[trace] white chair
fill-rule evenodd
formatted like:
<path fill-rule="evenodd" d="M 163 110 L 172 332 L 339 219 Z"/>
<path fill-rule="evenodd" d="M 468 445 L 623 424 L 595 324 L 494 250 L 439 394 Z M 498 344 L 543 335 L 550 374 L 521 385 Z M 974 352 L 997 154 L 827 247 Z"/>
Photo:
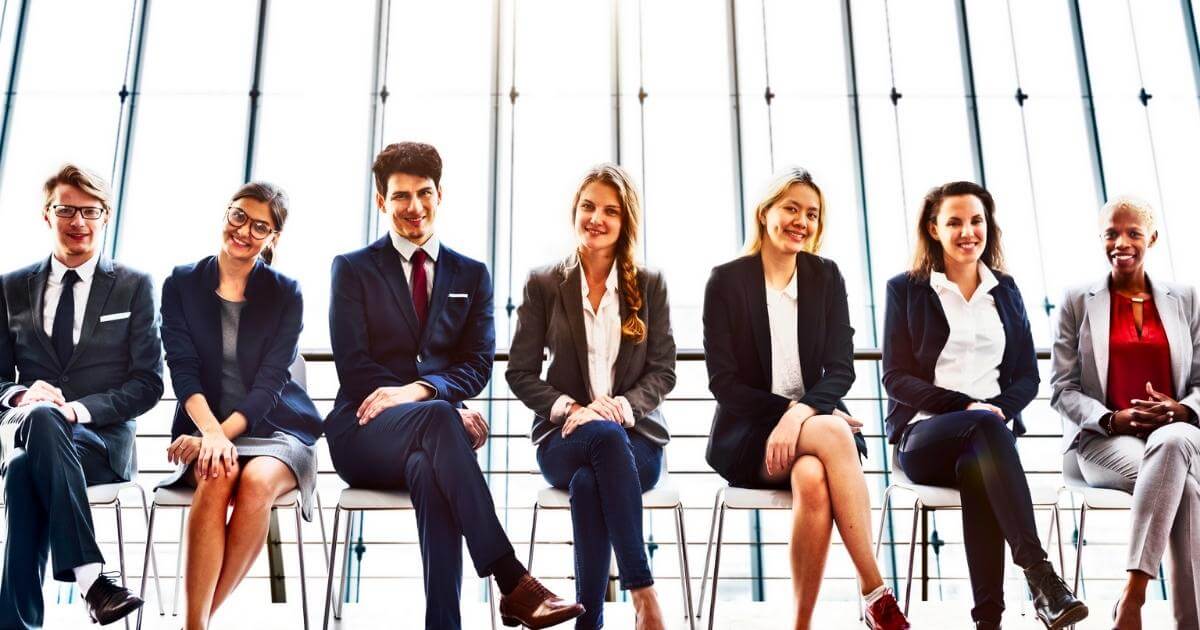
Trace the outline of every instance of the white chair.
<path fill-rule="evenodd" d="M 121 492 L 130 489 L 136 489 L 141 499 L 143 515 L 149 528 L 149 516 L 144 489 L 135 480 L 115 483 L 94 485 L 86 488 L 90 508 L 105 507 L 113 507 L 116 520 L 119 566 L 122 586 L 127 587 L 125 552 L 122 511 L 120 496 Z M 159 605 L 161 613 L 161 590 L 156 560 L 152 566 L 156 589 L 160 600 Z M 146 571 L 144 566 L 142 577 L 142 584 L 141 589 L 143 593 L 145 589 Z M 127 615 L 124 622 L 128 629 L 129 620 Z"/>
<path fill-rule="evenodd" d="M 327 566 L 332 567 L 336 562 L 336 550 L 340 515 L 344 510 L 352 516 L 354 512 L 414 510 L 414 506 L 408 492 L 394 490 L 376 490 L 352 488 L 344 488 L 335 508 L 329 556 Z M 342 606 L 349 577 L 348 565 L 350 556 L 349 551 L 352 524 L 348 522 L 346 526 L 344 545 L 343 560 L 339 577 L 339 595 L 336 603 L 332 599 L 334 574 L 331 568 L 328 572 L 324 609 L 323 629 L 328 629 L 331 608 L 336 619 L 340 620 L 342 615 Z M 491 609 L 490 620 L 492 630 L 496 630 L 496 621 L 495 598 L 490 577 L 486 579 L 488 586 L 488 598 Z"/>
<path fill-rule="evenodd" d="M 903 612 L 907 615 L 910 604 L 918 519 L 927 512 L 939 510 L 961 510 L 961 497 L 958 490 L 951 488 L 918 484 L 910 480 L 899 465 L 895 465 L 897 452 L 893 449 L 892 458 L 892 471 L 893 480 L 886 490 L 883 498 L 881 518 L 876 543 L 875 554 L 877 558 L 882 542 L 883 529 L 889 512 L 892 493 L 897 489 L 906 491 L 914 495 L 912 527 L 909 545 L 909 555 Z M 1061 572 L 1063 566 L 1064 556 L 1058 506 L 1058 489 L 1049 487 L 1030 486 L 1033 509 L 1046 509 L 1051 512 L 1050 534 L 1057 534 L 1058 552 Z"/>
<path fill-rule="evenodd" d="M 714 629 L 720 561 L 723 541 L 723 530 L 726 510 L 792 510 L 792 497 L 790 491 L 725 487 L 718 490 L 715 499 L 707 546 L 698 607 L 703 610 L 710 560 L 712 560 L 712 586 L 709 603 L 708 630 Z M 713 554 L 714 542 L 716 547 L 715 558 Z"/>
<path fill-rule="evenodd" d="M 185 548 L 184 543 L 185 539 L 182 522 L 182 515 L 191 507 L 195 490 L 185 487 L 156 489 L 148 517 L 146 551 L 144 562 L 143 574 L 154 556 L 153 551 L 153 532 L 157 508 L 176 508 L 181 510 L 181 525 L 178 557 L 182 558 Z M 299 490 L 293 489 L 278 497 L 272 507 L 272 511 L 281 508 L 294 510 L 297 535 L 297 544 L 303 627 L 308 630 L 309 624 L 302 527 L 302 510 Z M 174 598 L 177 603 L 179 588 L 180 566 L 177 560 Z M 315 494 L 317 515 L 321 514 L 321 504 L 319 495 Z M 327 544 L 323 522 L 321 515 L 323 546 L 322 555 Z M 140 630 L 142 621 L 141 609 L 139 610 L 136 627 Z M 144 600 L 144 579 L 141 594 Z M 161 592 L 159 598 L 161 603 Z"/>
<path fill-rule="evenodd" d="M 669 475 L 664 457 L 662 476 L 658 485 L 642 494 L 643 511 L 650 510 L 672 510 L 674 514 L 679 558 L 684 612 L 692 629 L 695 630 L 695 620 L 691 592 L 689 563 L 687 558 L 683 508 L 678 490 L 668 483 Z M 567 491 L 551 487 L 547 487 L 539 491 L 533 510 L 527 568 L 532 574 L 536 531 L 538 516 L 541 510 L 570 510 L 570 499 Z"/>
<path fill-rule="evenodd" d="M 1132 495 L 1120 490 L 1090 487 L 1084 479 L 1076 458 L 1073 453 L 1068 453 L 1064 458 L 1063 474 L 1064 480 L 1064 491 L 1081 497 L 1079 528 L 1076 544 L 1076 562 L 1072 590 L 1078 593 L 1081 576 L 1082 553 L 1084 545 L 1085 526 L 1087 512 L 1093 510 L 1111 511 L 1132 509 L 1133 500 Z"/>

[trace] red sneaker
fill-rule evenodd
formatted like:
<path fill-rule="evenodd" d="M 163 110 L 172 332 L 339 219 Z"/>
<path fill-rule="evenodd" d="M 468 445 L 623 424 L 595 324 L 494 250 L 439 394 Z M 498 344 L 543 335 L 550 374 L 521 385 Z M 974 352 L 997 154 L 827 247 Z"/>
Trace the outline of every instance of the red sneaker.
<path fill-rule="evenodd" d="M 867 627 L 873 630 L 908 630 L 910 626 L 906 618 L 900 609 L 892 593 L 888 591 L 865 610 L 864 620 Z"/>

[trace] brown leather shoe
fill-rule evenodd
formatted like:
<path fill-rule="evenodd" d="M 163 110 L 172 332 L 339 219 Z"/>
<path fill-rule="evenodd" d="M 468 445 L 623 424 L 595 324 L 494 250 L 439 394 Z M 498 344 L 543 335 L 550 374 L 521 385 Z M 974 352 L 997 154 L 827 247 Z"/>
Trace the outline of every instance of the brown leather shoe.
<path fill-rule="evenodd" d="M 580 603 L 569 603 L 551 592 L 537 580 L 527 573 L 520 580 L 516 588 L 510 593 L 501 597 L 499 604 L 499 610 L 502 622 L 508 627 L 523 625 L 533 630 L 550 627 L 577 617 L 586 611 Z"/>

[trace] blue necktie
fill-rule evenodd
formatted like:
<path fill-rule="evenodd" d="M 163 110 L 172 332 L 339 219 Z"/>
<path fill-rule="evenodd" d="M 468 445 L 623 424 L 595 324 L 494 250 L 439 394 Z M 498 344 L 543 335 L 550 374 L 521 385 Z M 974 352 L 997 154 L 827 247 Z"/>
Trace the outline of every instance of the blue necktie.
<path fill-rule="evenodd" d="M 82 278 L 73 270 L 67 270 L 62 279 L 62 289 L 52 328 L 52 344 L 58 357 L 61 366 L 65 368 L 71 357 L 74 347 L 73 333 L 75 316 L 75 304 L 73 287 Z"/>

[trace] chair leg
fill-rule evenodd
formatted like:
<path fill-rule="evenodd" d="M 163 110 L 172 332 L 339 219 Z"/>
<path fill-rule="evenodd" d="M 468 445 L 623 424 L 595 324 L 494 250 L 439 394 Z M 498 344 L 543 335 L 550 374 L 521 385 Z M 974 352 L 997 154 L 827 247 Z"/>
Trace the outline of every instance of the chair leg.
<path fill-rule="evenodd" d="M 491 576 L 484 578 L 487 584 L 489 607 L 490 614 L 489 618 L 491 630 L 497 630 L 496 620 L 497 616 L 496 595 L 494 580 Z"/>
<path fill-rule="evenodd" d="M 535 502 L 533 509 L 531 525 L 530 541 L 527 560 L 527 570 L 532 576 L 533 568 L 533 561 L 536 531 L 537 522 L 540 508 L 540 504 Z"/>
<path fill-rule="evenodd" d="M 708 630 L 712 630 L 715 626 L 715 613 L 718 591 L 718 586 L 719 568 L 723 538 L 723 532 L 724 520 L 726 508 L 723 500 L 720 506 L 720 512 L 717 521 L 717 528 L 713 566 L 712 584 L 709 607 L 709 619 Z"/>
<path fill-rule="evenodd" d="M 1061 512 L 1056 504 L 1052 509 L 1052 519 L 1054 526 L 1054 532 L 1057 543 L 1057 548 L 1059 559 L 1059 569 L 1060 575 L 1065 575 L 1065 557 L 1061 529 Z"/>
<path fill-rule="evenodd" d="M 119 567 L 122 587 L 127 588 L 127 574 L 125 558 L 122 510 L 119 497 L 114 501 L 117 535 L 118 553 Z M 127 614 L 124 619 L 125 630 L 129 630 L 130 622 L 129 617 Z"/>
<path fill-rule="evenodd" d="M 347 524 L 345 533 L 342 569 L 340 580 L 339 595 L 334 608 L 334 615 L 336 620 L 341 620 L 342 616 L 342 607 L 346 597 L 346 593 L 348 582 L 350 578 L 350 572 L 349 568 L 350 564 L 351 554 L 350 542 L 353 525 L 355 521 L 355 512 L 347 512 Z"/>
<path fill-rule="evenodd" d="M 177 616 L 178 612 L 178 602 L 180 590 L 180 583 L 183 558 L 185 554 L 186 545 L 185 526 L 188 508 L 184 507 L 180 509 L 180 520 L 175 575 L 175 580 L 171 612 L 172 616 Z"/>
<path fill-rule="evenodd" d="M 905 592 L 905 602 L 903 611 L 906 616 L 908 615 L 910 606 L 913 574 L 913 566 L 915 558 L 916 535 L 918 522 L 918 519 L 923 509 L 919 499 L 914 502 L 909 550 L 909 554 Z"/>
<path fill-rule="evenodd" d="M 682 593 L 684 600 L 684 612 L 691 630 L 695 630 L 695 613 L 692 599 L 690 577 L 690 571 L 687 553 L 687 545 L 685 533 L 683 506 L 679 504 L 674 508 L 677 532 L 677 543 L 680 559 L 680 575 L 682 586 Z"/>
<path fill-rule="evenodd" d="M 1080 589 L 1082 554 L 1084 543 L 1084 537 L 1086 517 L 1088 507 L 1086 502 L 1081 504 L 1078 536 L 1076 543 L 1076 561 L 1073 585 L 1073 592 L 1078 596 Z"/>
<path fill-rule="evenodd" d="M 875 542 L 875 558 L 878 559 L 883 537 L 884 528 L 889 514 L 891 495 L 895 487 L 894 485 L 889 485 L 885 490 L 882 501 L 881 508 L 881 518 Z"/>
<path fill-rule="evenodd" d="M 331 568 L 327 572 L 327 581 L 323 617 L 323 630 L 328 630 L 330 614 L 333 603 L 332 598 L 334 573 Z M 329 545 L 329 555 L 327 561 L 327 567 L 333 567 L 336 561 L 336 545 L 338 532 L 339 520 L 341 510 L 340 506 L 335 508 L 333 522 L 333 535 Z"/>
<path fill-rule="evenodd" d="M 697 601 L 696 612 L 698 618 L 704 607 L 704 603 L 713 544 L 717 521 L 718 507 L 722 502 L 724 489 L 719 489 L 716 495 L 711 515 L 710 530 L 706 546 L 706 550 L 705 561 L 702 576 L 700 595 Z"/>
<path fill-rule="evenodd" d="M 307 603 L 307 591 L 303 540 L 302 531 L 302 510 L 299 500 L 294 507 L 294 512 L 296 527 L 300 585 L 303 625 L 304 630 L 309 630 L 309 615 Z"/>
<path fill-rule="evenodd" d="M 165 610 L 163 604 L 159 572 L 157 566 L 156 553 L 148 547 L 147 552 L 150 556 L 150 564 L 152 573 L 154 577 L 157 604 L 161 616 L 165 615 Z M 147 530 L 149 523 L 149 513 L 147 499 L 145 490 L 140 484 L 136 486 L 139 491 L 144 521 L 147 525 Z M 147 577 L 144 571 L 142 577 L 143 582 Z"/>
<path fill-rule="evenodd" d="M 150 508 L 147 520 L 147 532 L 146 549 L 142 573 L 143 579 L 140 586 L 139 593 L 140 597 L 144 600 L 145 594 L 146 581 L 144 577 L 149 569 L 153 546 L 153 527 L 157 508 L 157 504 L 153 504 Z M 136 626 L 137 630 L 141 630 L 142 620 L 144 606 L 139 608 L 137 615 Z"/>

